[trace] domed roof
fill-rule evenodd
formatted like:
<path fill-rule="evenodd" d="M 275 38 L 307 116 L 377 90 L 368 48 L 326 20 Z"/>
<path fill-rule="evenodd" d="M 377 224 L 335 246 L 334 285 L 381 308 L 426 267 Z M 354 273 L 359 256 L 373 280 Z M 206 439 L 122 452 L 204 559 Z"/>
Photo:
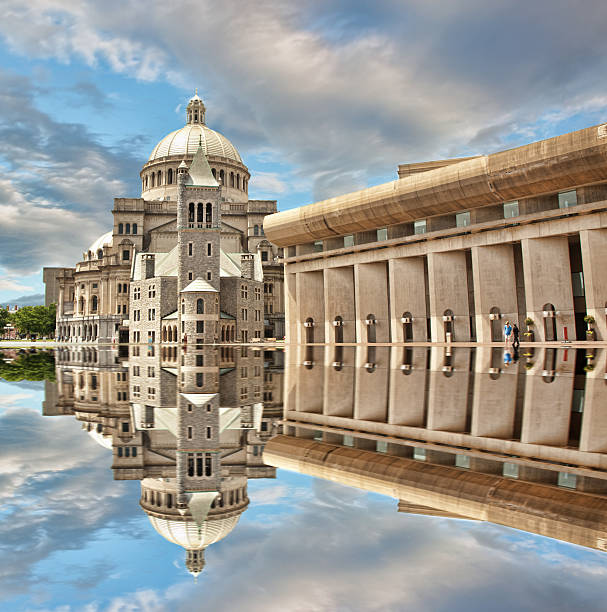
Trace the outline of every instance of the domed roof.
<path fill-rule="evenodd" d="M 228 517 L 222 517 L 215 519 L 211 517 L 204 521 L 199 528 L 194 520 L 163 519 L 152 515 L 148 515 L 149 520 L 156 531 L 167 540 L 189 550 L 196 549 L 200 550 L 221 540 L 233 530 L 239 519 L 240 515 Z"/>
<path fill-rule="evenodd" d="M 225 157 L 242 164 L 242 160 L 236 148 L 226 137 L 201 123 L 191 123 L 167 135 L 156 145 L 151 154 L 148 161 L 152 161 L 167 156 L 182 156 L 194 155 L 200 143 L 206 157 L 210 155 Z"/>
<path fill-rule="evenodd" d="M 96 254 L 98 250 L 102 248 L 107 245 L 108 246 L 112 246 L 113 240 L 113 232 L 109 231 L 98 238 L 92 243 L 88 249 L 91 253 Z"/>

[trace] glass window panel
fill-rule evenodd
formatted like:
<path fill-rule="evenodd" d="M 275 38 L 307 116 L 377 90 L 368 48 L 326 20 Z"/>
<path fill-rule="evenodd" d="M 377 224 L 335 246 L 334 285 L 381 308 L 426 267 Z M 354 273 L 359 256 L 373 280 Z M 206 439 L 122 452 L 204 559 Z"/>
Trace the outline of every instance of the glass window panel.
<path fill-rule="evenodd" d="M 570 473 L 560 472 L 558 475 L 558 486 L 570 488 L 575 489 L 576 487 L 576 475 Z"/>
<path fill-rule="evenodd" d="M 415 447 L 414 450 L 413 454 L 413 458 L 417 460 L 424 461 L 426 460 L 426 452 L 425 448 Z"/>
<path fill-rule="evenodd" d="M 354 245 L 354 236 L 352 235 L 346 235 L 348 236 L 344 236 L 344 247 L 350 247 Z"/>
<path fill-rule="evenodd" d="M 505 202 L 503 205 L 504 214 L 504 218 L 510 218 L 515 217 L 519 215 L 519 205 L 518 201 L 513 201 L 509 202 Z"/>
<path fill-rule="evenodd" d="M 471 216 L 469 211 L 468 211 L 456 214 L 456 226 L 459 227 L 465 227 L 470 225 L 471 221 Z"/>
<path fill-rule="evenodd" d="M 503 466 L 503 476 L 513 478 L 518 478 L 519 469 L 517 464 L 505 462 Z"/>
<path fill-rule="evenodd" d="M 426 233 L 427 229 L 426 231 L 427 224 L 425 219 L 421 220 L 419 220 L 414 222 L 414 234 L 421 234 Z"/>
<path fill-rule="evenodd" d="M 387 443 L 386 441 L 378 440 L 376 444 L 376 448 L 377 452 L 386 453 L 387 451 Z"/>
<path fill-rule="evenodd" d="M 585 293 L 584 286 L 583 272 L 577 272 L 572 274 L 572 288 L 574 297 L 584 297 Z"/>
<path fill-rule="evenodd" d="M 377 239 L 378 241 L 382 241 L 387 240 L 388 236 L 387 228 L 382 228 L 377 230 Z"/>
<path fill-rule="evenodd" d="M 463 455 L 458 455 L 460 454 L 456 455 L 455 465 L 458 467 L 470 469 L 470 460 L 469 456 Z"/>
<path fill-rule="evenodd" d="M 573 191 L 563 192 L 558 194 L 559 208 L 566 208 L 571 207 L 577 205 L 577 194 L 575 190 L 571 190 Z"/>

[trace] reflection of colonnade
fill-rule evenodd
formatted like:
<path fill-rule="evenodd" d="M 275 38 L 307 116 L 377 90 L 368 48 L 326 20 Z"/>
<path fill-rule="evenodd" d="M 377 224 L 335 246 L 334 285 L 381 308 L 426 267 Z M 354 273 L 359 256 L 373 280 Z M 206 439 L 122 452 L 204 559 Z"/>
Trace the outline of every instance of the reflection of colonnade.
<path fill-rule="evenodd" d="M 400 498 L 400 511 L 487 520 L 585 545 L 607 550 L 607 414 L 602 408 L 607 404 L 607 352 L 542 349 L 527 353 L 520 362 L 504 366 L 502 350 L 484 348 L 362 347 L 299 347 L 288 350 L 284 407 L 285 435 L 274 438 L 266 447 L 263 459 L 270 465 L 303 472 Z"/>

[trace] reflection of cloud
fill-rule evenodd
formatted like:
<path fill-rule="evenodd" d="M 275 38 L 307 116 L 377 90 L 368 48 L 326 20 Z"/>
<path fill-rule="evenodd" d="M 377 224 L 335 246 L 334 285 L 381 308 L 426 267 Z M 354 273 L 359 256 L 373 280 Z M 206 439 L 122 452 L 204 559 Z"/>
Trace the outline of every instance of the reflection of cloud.
<path fill-rule="evenodd" d="M 33 393 L 11 393 L 9 394 L 0 394 L 0 409 L 4 410 L 17 404 L 22 400 L 31 398 L 35 397 Z"/>
<path fill-rule="evenodd" d="M 113 524 L 118 531 L 129 528 L 129 519 L 139 514 L 136 502 L 129 504 L 124 499 L 125 493 L 133 483 L 114 483 L 106 452 L 80 431 L 80 424 L 73 418 L 46 418 L 28 408 L 10 409 L 0 413 L 0 485 L 4 498 L 0 523 L 0 591 L 4 598 L 32 589 L 37 590 L 35 575 L 40 579 L 36 565 L 61 550 L 82 549 L 94 537 L 97 530 Z M 88 567 L 70 578 L 84 589 L 93 578 Z M 51 576 L 51 581 L 64 579 L 58 576 Z"/>
<path fill-rule="evenodd" d="M 370 611 L 431 610 L 439 612 L 466 611 L 554 610 L 563 612 L 574 609 L 603 610 L 603 586 L 607 573 L 606 555 L 489 524 L 397 514 L 394 500 L 382 500 L 332 484 L 319 481 L 308 501 L 299 500 L 297 512 L 277 514 L 263 524 L 258 521 L 249 522 L 245 513 L 231 538 L 209 551 L 202 585 L 180 584 L 151 598 L 157 609 L 196 609 L 203 591 L 208 609 L 245 609 L 251 612 L 272 610 L 299 611 L 360 610 Z M 364 508 L 351 506 L 353 498 L 364 502 Z M 279 483 L 273 487 L 281 490 L 286 485 Z"/>

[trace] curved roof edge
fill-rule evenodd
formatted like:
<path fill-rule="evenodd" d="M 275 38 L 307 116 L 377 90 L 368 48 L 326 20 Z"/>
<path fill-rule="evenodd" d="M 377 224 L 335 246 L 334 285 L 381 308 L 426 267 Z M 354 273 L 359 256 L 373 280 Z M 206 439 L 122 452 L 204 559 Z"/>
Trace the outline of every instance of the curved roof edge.
<path fill-rule="evenodd" d="M 414 174 L 388 183 L 335 197 L 295 209 L 269 215 L 264 220 L 264 231 L 268 239 L 279 247 L 284 247 L 413 221 L 417 219 L 468 210 L 507 201 L 521 199 L 574 188 L 578 186 L 607 180 L 607 123 L 489 155 L 472 158 L 440 168 Z"/>

